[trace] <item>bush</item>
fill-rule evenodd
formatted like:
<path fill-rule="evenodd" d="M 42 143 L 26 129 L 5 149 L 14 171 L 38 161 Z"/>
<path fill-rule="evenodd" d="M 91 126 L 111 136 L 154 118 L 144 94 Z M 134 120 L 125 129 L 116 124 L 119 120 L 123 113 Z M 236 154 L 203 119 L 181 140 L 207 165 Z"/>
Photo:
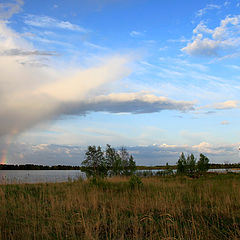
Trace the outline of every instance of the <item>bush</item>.
<path fill-rule="evenodd" d="M 105 180 L 101 178 L 91 177 L 93 178 L 90 178 L 89 182 L 90 186 L 94 186 L 102 189 L 108 189 L 108 188 L 110 184 L 110 183 Z"/>
<path fill-rule="evenodd" d="M 131 189 L 138 188 L 142 187 L 143 185 L 143 184 L 140 177 L 136 176 L 137 175 L 132 175 L 129 181 L 129 185 Z"/>

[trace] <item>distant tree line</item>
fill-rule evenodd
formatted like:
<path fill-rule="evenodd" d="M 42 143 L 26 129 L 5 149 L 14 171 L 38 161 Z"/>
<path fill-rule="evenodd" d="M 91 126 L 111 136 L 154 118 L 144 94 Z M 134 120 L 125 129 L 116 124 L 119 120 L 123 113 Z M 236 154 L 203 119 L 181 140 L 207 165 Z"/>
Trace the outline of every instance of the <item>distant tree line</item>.
<path fill-rule="evenodd" d="M 133 175 L 136 170 L 136 164 L 134 160 L 132 155 L 129 154 L 127 150 L 123 147 L 119 150 L 114 149 L 108 143 L 104 152 L 99 145 L 98 147 L 95 146 L 88 146 L 88 149 L 85 155 L 85 159 L 82 163 L 82 170 L 86 173 L 87 177 L 102 178 L 109 176 L 123 175 L 128 176 Z"/>
<path fill-rule="evenodd" d="M 159 169 L 168 170 L 172 170 L 177 169 L 177 173 L 186 174 L 190 175 L 193 173 L 202 173 L 207 171 L 206 167 L 208 167 L 207 169 L 221 169 L 240 168 L 240 163 L 226 163 L 222 164 L 206 162 L 206 156 L 201 154 L 198 162 L 193 154 L 186 156 L 182 153 L 179 158 L 177 165 L 150 166 L 137 166 L 131 155 L 123 148 L 118 151 L 113 148 L 108 144 L 105 152 L 103 152 L 100 147 L 100 152 L 97 146 L 93 152 L 98 150 L 99 157 L 102 156 L 103 158 L 100 162 L 99 171 L 102 167 L 103 175 L 106 175 L 106 169 L 109 176 L 118 175 L 128 175 L 132 173 L 136 170 L 155 170 Z M 91 168 L 85 161 L 88 159 L 86 158 L 81 166 L 61 165 L 52 166 L 29 164 L 16 165 L 10 164 L 0 164 L 0 170 L 79 170 L 86 171 L 90 170 L 90 176 L 91 174 Z M 95 146 L 89 146 L 87 151 L 85 156 L 89 155 L 88 158 L 92 155 L 90 153 Z M 89 153 L 89 147 L 91 148 Z M 95 173 L 97 172 L 95 168 Z M 99 164 L 99 161 L 96 162 Z M 204 168 L 201 167 L 204 166 Z"/>
<path fill-rule="evenodd" d="M 185 157 L 184 153 L 181 153 L 177 163 L 177 173 L 180 174 L 187 175 L 193 177 L 197 175 L 206 173 L 208 171 L 209 167 L 209 160 L 205 155 L 201 153 L 198 162 L 197 160 L 193 154 L 191 154 L 186 157 Z"/>
<path fill-rule="evenodd" d="M 212 169 L 225 169 L 236 168 L 240 168 L 240 163 L 229 163 L 219 164 L 215 163 L 210 163 L 209 165 L 211 170 Z"/>

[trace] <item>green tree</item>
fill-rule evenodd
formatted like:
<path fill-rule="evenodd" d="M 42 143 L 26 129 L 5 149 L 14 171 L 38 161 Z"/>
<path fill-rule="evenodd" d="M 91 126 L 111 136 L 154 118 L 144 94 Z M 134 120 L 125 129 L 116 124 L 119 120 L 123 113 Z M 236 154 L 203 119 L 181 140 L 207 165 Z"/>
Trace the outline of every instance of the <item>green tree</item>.
<path fill-rule="evenodd" d="M 200 153 L 200 157 L 197 163 L 197 168 L 198 172 L 202 174 L 207 172 L 209 168 L 209 160 L 204 154 Z"/>
<path fill-rule="evenodd" d="M 195 176 L 194 175 L 196 171 L 196 160 L 195 156 L 191 153 L 191 155 L 188 155 L 186 162 L 186 165 L 185 166 L 187 175 L 191 176 Z"/>
<path fill-rule="evenodd" d="M 177 173 L 180 174 L 185 174 L 186 172 L 186 158 L 183 152 L 182 152 L 178 160 L 177 165 Z"/>
<path fill-rule="evenodd" d="M 87 177 L 91 177 L 91 176 L 95 178 L 98 177 L 103 177 L 107 176 L 107 165 L 104 157 L 104 153 L 102 151 L 100 146 L 96 147 L 97 146 L 88 146 L 88 151 L 85 153 L 86 157 L 84 161 L 82 163 L 83 168 L 84 166 L 84 170 L 86 173 Z"/>
<path fill-rule="evenodd" d="M 124 175 L 130 175 L 129 172 L 129 154 L 126 149 L 127 148 L 122 147 L 120 150 L 119 154 L 120 156 L 122 168 L 122 170 L 121 174 Z"/>
<path fill-rule="evenodd" d="M 107 144 L 107 147 L 105 153 L 105 157 L 107 166 L 109 170 L 109 175 L 111 176 L 116 175 L 120 175 L 122 170 L 122 164 L 120 156 L 117 151 L 113 148 L 112 149 L 111 145 Z"/>
<path fill-rule="evenodd" d="M 99 177 L 103 177 L 117 175 L 133 175 L 136 170 L 136 164 L 134 160 L 132 155 L 129 155 L 129 154 L 125 148 L 121 148 L 119 152 L 113 148 L 108 143 L 105 152 L 102 151 L 100 146 L 96 147 L 97 146 L 90 146 L 89 145 L 88 150 L 85 154 L 85 159 L 82 163 L 83 171 L 86 172 L 87 177 L 91 177 L 91 176 L 95 178 Z"/>
<path fill-rule="evenodd" d="M 117 153 L 115 149 L 110 146 L 112 145 L 107 144 L 106 150 L 105 153 L 105 157 L 106 163 L 108 168 L 111 168 L 113 165 L 116 159 L 117 155 Z"/>
<path fill-rule="evenodd" d="M 123 169 L 123 165 L 119 154 L 117 152 L 116 158 L 112 166 L 112 171 L 113 175 L 117 176 L 118 175 L 122 175 Z"/>
<path fill-rule="evenodd" d="M 130 175 L 133 175 L 135 173 L 136 169 L 136 162 L 135 162 L 133 157 L 131 154 L 129 160 L 129 165 Z"/>
<path fill-rule="evenodd" d="M 121 160 L 122 170 L 121 174 L 124 175 L 128 176 L 133 175 L 136 170 L 136 164 L 134 160 L 132 155 L 131 155 L 127 152 L 126 148 L 122 147 L 120 150 L 120 151 L 119 155 Z"/>

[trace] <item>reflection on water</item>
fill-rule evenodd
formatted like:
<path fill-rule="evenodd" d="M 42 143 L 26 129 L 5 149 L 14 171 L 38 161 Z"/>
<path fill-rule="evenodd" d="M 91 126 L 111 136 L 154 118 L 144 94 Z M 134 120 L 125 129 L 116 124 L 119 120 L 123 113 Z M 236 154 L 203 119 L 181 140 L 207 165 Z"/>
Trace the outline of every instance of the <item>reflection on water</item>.
<path fill-rule="evenodd" d="M 0 170 L 0 184 L 13 183 L 30 183 L 51 182 L 65 182 L 71 180 L 76 180 L 81 177 L 81 178 L 85 178 L 86 177 L 84 173 L 79 170 Z M 214 172 L 225 173 L 229 172 L 240 173 L 240 169 L 210 169 L 209 172 Z M 149 172 L 151 171 L 154 176 L 157 172 L 161 172 L 165 170 L 140 170 L 137 172 L 145 172 L 143 171 Z M 177 172 L 173 169 L 173 173 Z"/>
<path fill-rule="evenodd" d="M 85 174 L 79 170 L 0 170 L 0 182 L 1 184 L 8 183 L 29 183 L 50 182 L 63 182 L 71 180 L 76 180 L 80 177 L 85 177 Z"/>

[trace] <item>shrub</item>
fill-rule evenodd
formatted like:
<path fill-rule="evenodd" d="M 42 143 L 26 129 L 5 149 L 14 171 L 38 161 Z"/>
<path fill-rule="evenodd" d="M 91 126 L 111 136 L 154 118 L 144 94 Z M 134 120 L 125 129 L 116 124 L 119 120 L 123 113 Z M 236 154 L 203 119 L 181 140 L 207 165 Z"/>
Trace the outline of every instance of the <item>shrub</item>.
<path fill-rule="evenodd" d="M 136 176 L 137 175 L 132 175 L 129 181 L 129 185 L 131 189 L 138 188 L 142 187 L 143 185 L 143 184 L 140 177 Z"/>

